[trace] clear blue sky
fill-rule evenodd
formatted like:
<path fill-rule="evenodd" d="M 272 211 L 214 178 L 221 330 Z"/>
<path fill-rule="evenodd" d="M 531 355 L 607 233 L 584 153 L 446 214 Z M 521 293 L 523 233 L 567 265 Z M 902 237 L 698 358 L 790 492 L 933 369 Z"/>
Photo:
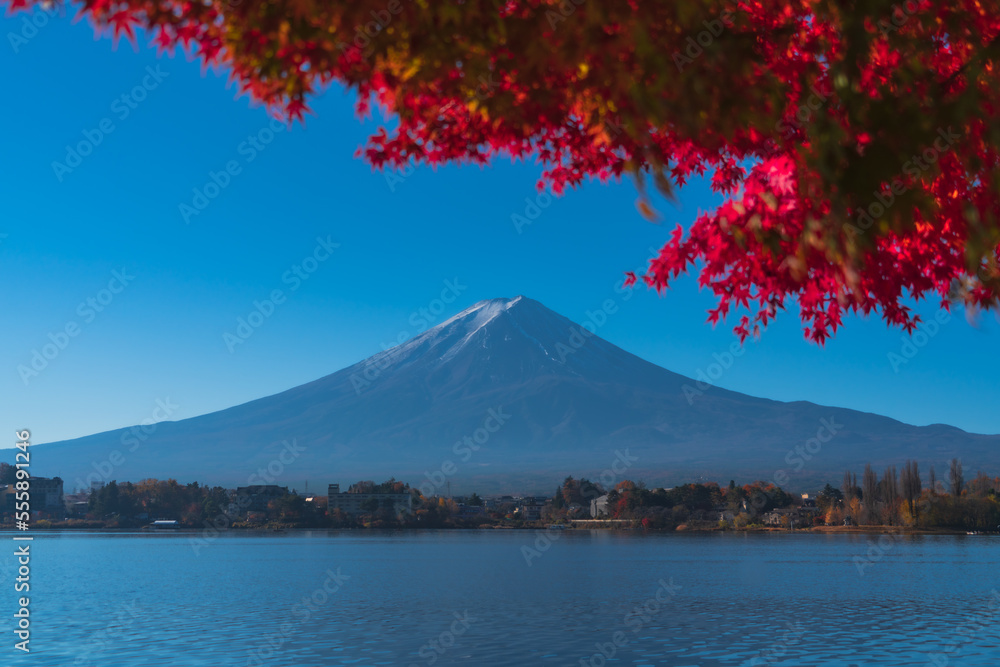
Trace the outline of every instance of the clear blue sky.
<path fill-rule="evenodd" d="M 694 376 L 732 343 L 731 322 L 714 329 L 704 321 L 711 299 L 688 277 L 662 297 L 641 287 L 627 300 L 614 289 L 625 271 L 643 266 L 650 247 L 662 245 L 670 229 L 646 223 L 635 211 L 633 184 L 589 185 L 554 202 L 519 235 L 510 220 L 536 192 L 537 165 L 500 163 L 491 168 L 421 169 L 390 188 L 385 177 L 352 156 L 374 125 L 356 119 L 350 94 L 334 88 L 317 101 L 306 126 L 279 133 L 250 160 L 248 137 L 269 126 L 267 114 L 227 88 L 225 75 L 206 73 L 182 56 L 157 58 L 154 50 L 94 40 L 90 26 L 63 18 L 23 34 L 23 15 L 4 18 L 0 63 L 7 103 L 0 107 L 4 163 L 0 255 L 4 323 L 0 331 L 2 421 L 11 447 L 14 429 L 31 428 L 38 444 L 134 424 L 153 416 L 157 398 L 175 404 L 175 420 L 217 410 L 311 381 L 371 355 L 400 336 L 412 335 L 411 314 L 437 298 L 451 279 L 466 287 L 437 322 L 484 298 L 527 294 L 577 322 L 610 297 L 621 306 L 599 334 L 625 349 L 676 372 Z M 991 314 L 974 327 L 958 312 L 897 374 L 886 356 L 901 349 L 901 333 L 876 320 L 852 320 L 824 349 L 804 341 L 795 311 L 784 314 L 717 382 L 724 387 L 777 400 L 806 400 L 882 413 L 913 424 L 950 423 L 975 432 L 1000 433 L 1000 358 L 995 353 L 999 326 Z M 222 337 L 276 288 L 288 297 L 246 342 L 229 351 Z M 178 208 L 232 160 L 242 171 L 187 225 Z M 703 183 L 684 189 L 679 210 L 660 203 L 669 223 L 688 224 L 714 200 Z M 18 369 L 71 322 L 80 329 L 40 373 L 24 384 Z M 328 237 L 341 245 L 295 291 L 281 277 Z M 56 174 L 52 164 L 103 122 L 114 127 L 72 171 Z M 120 269 L 135 277 L 117 294 L 102 292 Z M 145 81 L 147 87 L 130 106 L 119 98 Z M 112 297 L 99 314 L 85 302 Z M 167 76 L 158 82 L 146 70 L 158 66 Z M 937 305 L 924 303 L 921 311 L 932 316 Z"/>

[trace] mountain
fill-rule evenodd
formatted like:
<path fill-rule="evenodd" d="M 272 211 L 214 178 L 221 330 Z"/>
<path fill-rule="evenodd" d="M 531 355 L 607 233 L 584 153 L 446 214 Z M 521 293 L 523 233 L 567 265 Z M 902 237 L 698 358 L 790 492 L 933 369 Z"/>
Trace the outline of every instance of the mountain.
<path fill-rule="evenodd" d="M 916 427 L 874 414 L 807 403 L 771 401 L 701 384 L 640 359 L 593 334 L 602 323 L 598 318 L 582 327 L 527 297 L 483 301 L 396 347 L 313 382 L 225 410 L 175 422 L 112 431 L 42 446 L 32 465 L 35 474 L 60 474 L 71 489 L 95 479 L 137 480 L 152 477 L 230 485 L 270 482 L 301 488 L 303 480 L 324 491 L 327 484 L 395 478 L 437 489 L 450 482 L 452 492 L 550 491 L 568 474 L 615 481 L 628 478 L 659 484 L 698 479 L 776 480 L 788 489 L 807 489 L 828 481 L 838 485 L 845 468 L 859 469 L 866 461 L 881 466 L 917 458 L 925 472 L 934 464 L 942 475 L 946 459 L 959 455 L 969 469 L 997 470 L 1000 436 L 975 435 L 946 425 Z"/>

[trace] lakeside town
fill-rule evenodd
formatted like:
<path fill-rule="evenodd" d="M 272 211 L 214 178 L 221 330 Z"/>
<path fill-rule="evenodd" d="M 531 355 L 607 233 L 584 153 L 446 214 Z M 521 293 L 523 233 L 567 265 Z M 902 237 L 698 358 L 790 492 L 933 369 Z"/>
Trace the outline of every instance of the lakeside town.
<path fill-rule="evenodd" d="M 136 482 L 93 482 L 90 489 L 65 494 L 62 479 L 34 477 L 27 482 L 31 498 L 31 526 L 38 529 L 167 530 L 241 529 L 258 530 L 369 528 L 602 528 L 668 531 L 701 530 L 859 530 L 884 529 L 918 531 L 1000 532 L 1000 478 L 979 474 L 967 482 L 960 460 L 952 460 L 945 481 L 938 480 L 932 467 L 925 487 L 916 462 L 907 461 L 899 474 L 891 465 L 880 476 L 867 464 L 859 484 L 855 473 L 846 472 L 839 488 L 827 484 L 817 493 L 790 494 L 772 483 L 691 483 L 669 488 L 647 488 L 643 483 L 624 480 L 609 488 L 585 478 L 567 477 L 551 496 L 424 495 L 419 489 L 394 479 L 379 483 L 361 480 L 342 490 L 340 483 L 329 483 L 324 494 L 310 494 L 274 484 L 251 485 L 232 489 L 151 479 Z M 19 491 L 12 466 L 0 462 L 0 527 L 13 526 Z"/>

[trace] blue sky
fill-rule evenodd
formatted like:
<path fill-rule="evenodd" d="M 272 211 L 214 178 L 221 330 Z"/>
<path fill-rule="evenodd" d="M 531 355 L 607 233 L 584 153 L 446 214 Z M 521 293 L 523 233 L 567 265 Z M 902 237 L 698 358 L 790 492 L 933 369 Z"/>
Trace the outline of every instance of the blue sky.
<path fill-rule="evenodd" d="M 536 196 L 537 165 L 500 162 L 491 168 L 421 169 L 393 183 L 352 155 L 376 124 L 356 119 L 350 94 L 336 88 L 322 95 L 306 125 L 268 135 L 269 117 L 226 86 L 226 78 L 182 57 L 157 57 L 153 49 L 95 41 L 90 26 L 56 17 L 32 33 L 21 15 L 3 18 L 0 66 L 9 102 L 0 108 L 4 165 L 0 255 L 4 325 L 0 330 L 0 401 L 5 432 L 30 428 L 37 444 L 139 423 L 156 415 L 157 401 L 170 400 L 172 420 L 199 415 L 280 391 L 338 370 L 417 332 L 410 319 L 456 280 L 460 294 L 435 323 L 484 298 L 527 294 L 578 323 L 610 297 L 621 306 L 599 335 L 631 352 L 686 376 L 706 370 L 732 344 L 731 322 L 714 329 L 704 321 L 712 300 L 689 276 L 662 297 L 641 287 L 630 294 L 615 292 L 624 271 L 643 266 L 651 248 L 662 246 L 673 223 L 688 224 L 715 200 L 702 182 L 683 189 L 679 209 L 660 201 L 668 226 L 648 224 L 635 210 L 633 184 L 592 184 L 554 201 L 519 234 L 511 220 Z M 901 352 L 904 336 L 876 319 L 853 320 L 823 349 L 805 341 L 793 307 L 717 379 L 719 386 L 781 400 L 805 400 L 881 413 L 912 424 L 950 423 L 974 432 L 1000 433 L 1000 360 L 994 352 L 999 325 L 990 313 L 973 326 L 957 312 L 905 364 L 893 370 L 886 355 Z M 243 343 L 228 346 L 223 337 L 277 288 L 286 298 Z M 181 211 L 228 163 L 235 173 L 198 214 L 185 219 Z M 339 245 L 295 288 L 294 267 L 315 253 L 320 238 Z M 51 357 L 36 376 L 19 373 L 46 344 Z M 101 136 L 90 154 L 67 162 L 67 147 Z M 933 318 L 937 304 L 921 304 L 920 311 Z"/>

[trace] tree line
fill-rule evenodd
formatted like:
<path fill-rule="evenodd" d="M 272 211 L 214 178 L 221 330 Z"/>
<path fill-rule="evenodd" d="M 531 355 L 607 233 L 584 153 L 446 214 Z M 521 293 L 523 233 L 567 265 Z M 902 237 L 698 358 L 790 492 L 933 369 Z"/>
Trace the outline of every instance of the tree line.
<path fill-rule="evenodd" d="M 859 486 L 856 474 L 846 471 L 839 490 L 826 489 L 820 494 L 821 506 L 826 512 L 826 522 L 831 523 L 846 521 L 859 525 L 877 525 L 931 528 L 963 528 L 971 530 L 1000 530 L 1000 477 L 989 477 L 980 471 L 972 481 L 967 481 L 961 460 L 954 458 L 949 463 L 945 481 L 938 479 L 934 468 L 930 467 L 925 488 L 917 461 L 907 461 L 898 473 L 895 465 L 887 466 L 880 476 L 868 463 L 864 468 Z"/>

